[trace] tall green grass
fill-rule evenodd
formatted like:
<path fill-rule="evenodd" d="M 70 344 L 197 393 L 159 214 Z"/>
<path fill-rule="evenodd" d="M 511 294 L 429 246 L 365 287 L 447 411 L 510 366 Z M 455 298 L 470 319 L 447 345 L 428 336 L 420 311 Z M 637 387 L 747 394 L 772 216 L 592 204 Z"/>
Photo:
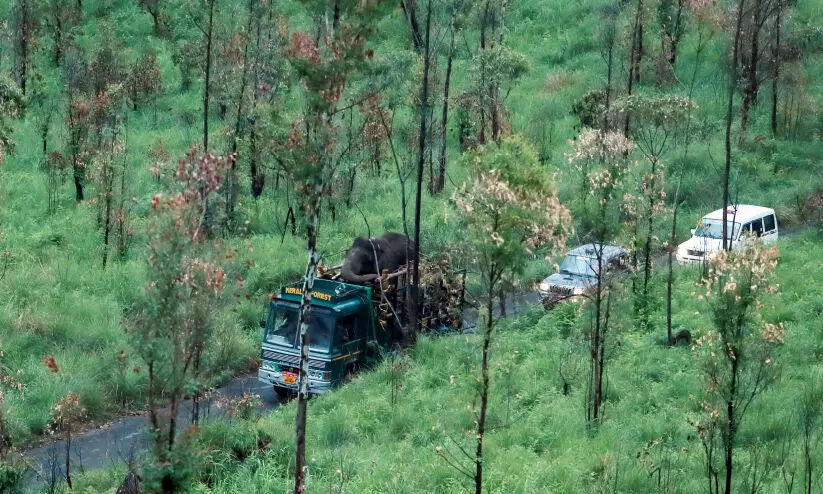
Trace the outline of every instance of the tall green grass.
<path fill-rule="evenodd" d="M 491 354 L 492 385 L 488 435 L 485 439 L 485 488 L 490 492 L 703 492 L 705 483 L 703 449 L 692 421 L 702 417 L 701 404 L 700 347 L 666 347 L 663 327 L 652 333 L 638 333 L 629 325 L 617 322 L 609 354 L 604 422 L 595 432 L 585 425 L 585 395 L 588 366 L 584 331 L 589 317 L 574 303 L 546 312 L 538 308 L 518 318 L 499 323 Z M 471 471 L 472 466 L 460 448 L 473 455 L 480 336 L 457 335 L 444 337 L 423 337 L 407 357 L 385 360 L 375 371 L 362 373 L 346 386 L 326 396 L 313 398 L 309 406 L 308 451 L 310 492 L 335 492 L 342 484 L 344 492 L 463 492 L 473 482 L 448 464 L 442 454 Z M 754 402 L 741 427 L 736 458 L 736 490 L 746 490 L 754 466 L 765 472 L 761 492 L 782 491 L 781 467 L 802 477 L 798 397 L 823 369 L 819 318 L 823 296 L 823 267 L 806 268 L 805 259 L 823 255 L 823 248 L 817 236 L 810 235 L 782 242 L 778 278 L 782 293 L 770 300 L 765 319 L 786 322 L 786 340 L 779 357 L 782 373 L 778 383 Z M 194 485 L 193 492 L 288 492 L 293 451 L 294 404 L 288 404 L 256 424 L 257 434 L 272 438 L 266 451 L 241 460 L 223 456 L 234 447 L 231 439 L 248 435 L 248 423 L 230 425 L 220 422 L 203 430 L 213 458 L 224 458 L 215 465 L 208 465 L 208 484 Z M 697 269 L 679 268 L 675 292 L 675 324 L 697 336 L 710 327 L 705 303 L 694 296 Z M 560 368 L 571 389 L 565 395 Z M 817 449 L 812 460 L 823 461 L 823 450 Z M 661 467 L 661 490 L 654 468 Z"/>
<path fill-rule="evenodd" d="M 85 0 L 85 21 L 73 31 L 77 46 L 93 52 L 110 35 L 124 47 L 124 63 L 134 62 L 147 49 L 155 50 L 166 90 L 154 107 L 127 113 L 128 181 L 134 236 L 128 256 L 101 269 L 102 240 L 96 224 L 95 185 L 89 183 L 87 202 L 75 205 L 70 175 L 63 176 L 56 213 L 48 216 L 36 105 L 14 130 L 19 149 L 0 170 L 0 222 L 3 248 L 11 251 L 14 258 L 0 284 L 0 339 L 5 354 L 1 362 L 13 371 L 22 370 L 23 392 L 7 395 L 14 439 L 19 442 L 41 433 L 49 420 L 49 410 L 67 391 L 77 393 L 95 421 L 142 405 L 143 371 L 128 347 L 119 322 L 145 281 L 145 229 L 151 197 L 163 188 L 148 171 L 154 164 L 148 153 L 157 142 L 163 142 L 174 160 L 200 141 L 201 80 L 187 92 L 180 92 L 180 75 L 172 60 L 176 42 L 154 38 L 150 18 L 132 1 Z M 572 201 L 571 175 L 563 154 L 575 133 L 571 105 L 588 91 L 605 84 L 605 69 L 598 42 L 599 21 L 595 10 L 606 2 L 597 0 L 575 2 L 530 0 L 513 4 L 506 14 L 506 43 L 527 56 L 531 70 L 505 100 L 512 131 L 536 138 L 542 125 L 551 125 L 550 167 L 557 171 L 562 199 Z M 264 195 L 257 200 L 250 199 L 244 161 L 240 164 L 241 212 L 249 222 L 248 233 L 225 240 L 248 260 L 243 291 L 224 316 L 213 364 L 232 373 L 245 369 L 256 356 L 261 335 L 257 323 L 268 295 L 302 274 L 305 258 L 303 240 L 281 231 L 293 192 L 269 177 Z M 817 136 L 801 141 L 768 140 L 734 152 L 734 198 L 778 207 L 781 218 L 796 218 L 796 197 L 804 198 L 819 189 L 823 146 Z M 399 187 L 390 161 L 378 177 L 361 170 L 352 200 L 364 212 L 339 206 L 335 218 L 324 210 L 318 245 L 329 261 L 337 261 L 354 236 L 388 230 L 401 231 Z M 687 203 L 681 214 L 681 236 L 704 213 L 718 206 L 720 193 L 721 134 L 716 131 L 693 143 L 688 162 L 674 146 L 665 157 L 672 189 L 675 176 L 683 176 L 681 192 Z M 408 35 L 401 13 L 395 12 L 379 23 L 373 48 L 379 61 L 396 61 L 393 74 L 405 83 L 392 86 L 394 100 L 406 103 L 418 90 Z M 465 171 L 451 163 L 446 192 L 435 199 L 423 194 L 423 252 L 438 253 L 463 241 L 447 199 L 454 187 L 465 178 Z M 715 125 L 722 119 L 724 37 L 719 33 L 704 54 L 694 98 L 700 107 L 694 116 L 696 124 Z M 438 352 L 446 367 L 463 360 L 462 374 L 453 369 L 459 384 L 470 364 L 474 345 L 455 339 L 443 343 L 426 341 L 414 352 Z M 583 456 L 571 471 L 524 477 L 556 481 L 590 474 L 602 444 L 596 439 L 589 449 L 565 446 Z M 478 32 L 470 27 L 456 59 L 452 95 L 466 88 L 471 51 L 477 49 Z M 682 40 L 677 72 L 679 83 L 670 90 L 684 95 L 694 64 L 694 36 L 690 33 Z M 65 100 L 55 105 L 48 150 L 65 150 Z M 395 127 L 402 131 L 396 142 L 402 157 L 413 157 L 414 148 L 405 146 L 415 113 L 400 106 Z M 309 22 L 296 1 L 279 2 L 279 12 L 293 29 Z M 37 52 L 32 62 L 59 92 L 60 72 L 50 67 L 49 53 Z M 170 12 L 181 42 L 201 35 L 183 12 Z M 813 2 L 800 2 L 796 22 L 814 26 L 823 16 Z M 811 82 L 823 75 L 821 52 L 811 50 L 803 64 Z M 230 147 L 219 130 L 232 124 L 212 117 L 214 150 L 221 153 Z M 753 113 L 751 135 L 768 134 L 764 104 Z M 544 367 L 538 375 L 550 383 L 533 384 L 533 394 L 543 387 L 556 390 L 556 370 Z M 417 416 L 410 411 L 396 419 L 395 434 L 403 436 Z M 465 405 L 463 397 L 442 403 L 443 421 Z M 552 268 L 537 260 L 528 269 L 528 279 L 540 279 Z M 516 333 L 531 342 L 541 329 L 555 331 L 552 322 Z M 219 16 L 221 30 L 240 25 L 243 15 Z M 438 478 L 451 478 L 448 469 L 434 458 L 427 461 Z M 518 459 L 529 455 L 512 445 L 512 457 L 500 460 L 517 469 Z M 54 375 L 43 364 L 44 357 L 53 355 L 62 371 Z M 568 397 L 540 395 L 542 400 L 582 403 L 579 395 Z M 284 96 L 287 118 L 299 102 L 290 94 Z M 459 155 L 453 128 L 450 134 L 450 163 Z M 417 367 L 412 376 L 427 376 L 429 386 L 440 382 L 429 372 Z M 545 412 L 544 420 L 572 421 L 573 413 L 559 417 Z M 617 62 L 616 82 L 622 85 L 624 61 Z M 693 308 L 685 299 L 677 310 L 687 316 Z M 415 478 L 398 477 L 393 485 L 415 484 Z M 818 104 L 823 96 L 819 86 L 809 86 Z M 10 70 L 10 57 L 0 57 L 0 70 Z M 499 355 L 511 350 L 508 339 L 500 342 Z M 643 90 L 652 91 L 648 65 Z M 459 436 L 464 416 L 451 423 Z M 679 353 L 665 351 L 660 358 L 681 358 Z M 541 444 L 550 442 L 550 432 L 540 432 Z M 625 32 L 617 56 L 625 58 Z M 611 393 L 627 392 L 616 380 Z M 417 449 L 395 450 L 398 459 Z M 10 1 L 0 6 L 0 14 L 9 14 Z M 807 300 L 809 318 L 818 310 Z M 505 478 L 490 479 L 503 489 Z M 385 417 L 373 416 L 375 429 Z M 810 135 L 818 123 L 806 122 Z M 546 356 L 559 350 L 547 344 Z M 642 345 L 631 338 L 624 345 Z M 417 390 L 412 380 L 406 391 Z M 348 438 L 340 446 L 360 440 Z"/>

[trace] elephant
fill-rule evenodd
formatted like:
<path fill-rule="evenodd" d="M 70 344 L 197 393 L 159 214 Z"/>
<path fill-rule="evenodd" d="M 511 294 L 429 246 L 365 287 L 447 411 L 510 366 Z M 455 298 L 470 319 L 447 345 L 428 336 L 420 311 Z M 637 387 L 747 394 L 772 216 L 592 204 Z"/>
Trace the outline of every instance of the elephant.
<path fill-rule="evenodd" d="M 357 237 L 354 241 L 352 247 L 348 249 L 341 272 L 342 279 L 347 282 L 361 284 L 373 282 L 378 276 L 378 264 L 380 272 L 387 270 L 391 272 L 413 260 L 416 255 L 416 247 L 413 241 L 409 240 L 407 236 L 398 233 L 388 232 L 380 237 Z M 377 256 L 377 263 L 375 263 L 375 252 Z M 409 256 L 407 260 L 407 245 Z"/>

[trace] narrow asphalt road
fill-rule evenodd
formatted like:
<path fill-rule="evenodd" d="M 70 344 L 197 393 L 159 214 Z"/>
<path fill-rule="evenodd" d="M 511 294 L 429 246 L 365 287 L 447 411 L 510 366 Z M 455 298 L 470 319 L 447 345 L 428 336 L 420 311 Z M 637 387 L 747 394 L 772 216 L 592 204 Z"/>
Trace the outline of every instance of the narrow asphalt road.
<path fill-rule="evenodd" d="M 104 468 L 132 462 L 151 447 L 147 432 L 147 418 L 144 414 L 119 418 L 103 427 L 91 430 L 73 438 L 71 446 L 72 471 L 76 472 Z M 29 479 L 29 485 L 48 483 L 50 479 L 64 479 L 65 441 L 58 441 L 24 451 L 24 455 L 33 466 Z M 272 388 L 257 381 L 256 372 L 235 378 L 220 388 L 217 395 L 234 399 L 246 393 L 258 394 L 263 404 L 259 413 L 266 414 L 280 405 L 278 399 Z M 540 302 L 537 292 L 527 292 L 506 301 L 506 315 L 517 315 Z M 467 332 L 476 331 L 479 318 L 477 309 L 469 308 L 465 311 L 464 328 Z M 191 401 L 186 401 L 178 414 L 179 431 L 191 423 Z M 214 398 L 208 402 L 201 404 L 202 416 L 207 418 L 223 415 Z M 781 231 L 782 237 L 793 236 L 808 230 L 808 227 Z M 667 266 L 667 255 L 660 255 L 656 260 L 655 266 Z M 500 317 L 500 303 L 495 303 L 494 315 Z"/>
<path fill-rule="evenodd" d="M 120 418 L 102 427 L 88 431 L 71 439 L 71 468 L 74 473 L 132 463 L 152 447 L 147 431 L 148 417 L 144 414 Z M 65 458 L 66 444 L 64 440 L 28 449 L 23 454 L 32 465 L 28 481 L 30 486 L 41 484 L 50 484 L 52 479 L 65 479 Z M 229 398 L 242 397 L 245 393 L 258 394 L 263 405 L 259 413 L 267 413 L 279 405 L 278 399 L 272 388 L 258 381 L 256 373 L 237 377 L 218 389 L 217 396 Z M 217 406 L 216 396 L 205 402 L 201 402 L 201 420 L 223 415 L 224 411 Z M 185 401 L 178 413 L 179 430 L 183 430 L 191 423 L 192 401 Z"/>
<path fill-rule="evenodd" d="M 71 439 L 71 468 L 74 473 L 126 464 L 132 464 L 151 448 L 151 442 L 147 432 L 148 418 L 146 414 L 118 418 L 103 427 L 90 430 Z M 265 415 L 280 405 L 278 399 L 271 387 L 258 381 L 256 372 L 237 377 L 218 389 L 217 396 L 201 404 L 201 415 L 203 420 L 223 415 L 224 411 L 216 405 L 217 397 L 235 398 L 242 397 L 245 393 L 258 394 L 263 405 L 258 412 Z M 28 485 L 49 484 L 54 478 L 58 481 L 65 478 L 65 457 L 66 443 L 62 440 L 25 450 L 24 455 L 31 465 Z M 526 293 L 508 300 L 506 304 L 506 315 L 516 315 L 539 301 L 537 293 Z M 183 431 L 191 422 L 191 401 L 185 401 L 178 413 L 178 430 Z M 465 329 L 472 332 L 478 323 L 478 312 L 470 307 L 465 314 Z M 500 305 L 495 303 L 495 315 L 500 316 Z"/>

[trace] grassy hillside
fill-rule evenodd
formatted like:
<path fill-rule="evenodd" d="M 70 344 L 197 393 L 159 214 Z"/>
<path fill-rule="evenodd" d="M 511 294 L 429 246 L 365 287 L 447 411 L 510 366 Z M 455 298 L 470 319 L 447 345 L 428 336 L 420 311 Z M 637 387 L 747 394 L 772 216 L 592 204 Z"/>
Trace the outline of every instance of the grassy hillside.
<path fill-rule="evenodd" d="M 604 422 L 596 433 L 587 430 L 584 416 L 587 356 L 583 333 L 588 319 L 575 303 L 548 312 L 538 309 L 501 325 L 492 348 L 492 386 L 486 462 L 487 492 L 652 492 L 689 493 L 705 491 L 704 452 L 693 423 L 704 415 L 699 405 L 705 391 L 700 375 L 700 346 L 666 347 L 660 334 L 639 333 L 622 323 L 610 353 Z M 309 402 L 309 492 L 370 492 L 463 492 L 473 483 L 444 459 L 472 469 L 460 448 L 472 453 L 480 347 L 479 336 L 424 337 L 408 356 L 383 362 L 374 372 L 364 373 L 342 389 Z M 823 374 L 823 331 L 819 323 L 823 310 L 823 270 L 804 261 L 823 255 L 820 237 L 808 235 L 781 242 L 778 272 L 781 294 L 767 301 L 766 320 L 786 322 L 786 337 L 777 360 L 782 370 L 777 384 L 755 401 L 741 427 L 735 492 L 750 492 L 753 477 L 760 483 L 758 492 L 783 492 L 784 475 L 793 476 L 799 486 L 803 477 L 800 437 L 801 397 Z M 294 407 L 291 403 L 258 422 L 214 423 L 206 427 L 198 449 L 205 451 L 199 461 L 200 483 L 193 487 L 193 493 L 289 492 L 293 455 Z M 709 327 L 706 303 L 694 297 L 697 269 L 680 268 L 675 289 L 675 325 L 698 336 Z M 120 481 L 120 471 L 94 474 L 83 481 L 91 492 L 104 492 Z M 812 458 L 816 465 L 823 460 L 823 450 L 817 447 Z M 258 451 L 258 440 L 271 441 L 264 452 Z M 570 386 L 564 391 L 564 377 Z"/>
<path fill-rule="evenodd" d="M 133 358 L 119 323 L 145 282 L 145 230 L 151 198 L 162 189 L 149 170 L 156 162 L 150 150 L 165 147 L 171 163 L 200 141 L 201 77 L 185 92 L 173 57 L 178 46 L 201 35 L 182 10 L 169 12 L 178 40 L 154 37 L 150 16 L 132 1 L 85 0 L 84 17 L 73 33 L 76 45 L 89 54 L 111 41 L 122 45 L 124 62 L 130 65 L 149 49 L 155 50 L 165 89 L 153 107 L 126 112 L 127 176 L 133 235 L 128 255 L 101 269 L 102 239 L 96 221 L 95 182 L 89 181 L 87 202 L 75 204 L 70 173 L 61 174 L 56 211 L 47 213 L 47 177 L 41 168 L 40 118 L 53 112 L 49 150 L 66 152 L 66 102 L 58 69 L 50 65 L 49 40 L 42 38 L 32 63 L 52 98 L 49 106 L 32 105 L 22 121 L 14 125 L 17 154 L 8 156 L 0 174 L 2 242 L 12 259 L 0 284 L 0 334 L 4 355 L 0 361 L 12 374 L 19 370 L 24 392 L 7 395 L 13 438 L 23 441 L 43 432 L 52 406 L 69 391 L 77 393 L 94 420 L 142 405 L 140 362 Z M 505 101 L 512 132 L 526 135 L 547 151 L 548 165 L 557 171 L 562 197 L 571 202 L 571 176 L 565 164 L 566 141 L 575 135 L 571 105 L 588 91 L 604 85 L 605 71 L 598 39 L 600 0 L 571 1 L 516 1 L 506 13 L 506 44 L 525 55 L 531 68 Z M 304 240 L 280 233 L 294 194 L 270 175 L 262 198 L 249 198 L 246 165 L 241 155 L 241 210 L 249 222 L 247 234 L 225 240 L 248 260 L 243 291 L 232 308 L 223 315 L 218 345 L 210 364 L 228 373 L 246 369 L 256 356 L 260 337 L 257 321 L 268 294 L 300 275 L 304 261 Z M 734 195 L 741 201 L 776 206 L 785 222 L 799 222 L 804 201 L 821 187 L 820 117 L 806 114 L 791 138 L 762 140 L 735 151 Z M 565 415 L 544 411 L 533 417 L 528 434 L 514 434 L 514 425 L 500 431 L 501 446 L 489 449 L 513 453 L 492 459 L 522 470 L 526 458 L 556 450 L 552 423 L 580 423 L 581 396 L 557 397 L 556 358 L 544 359 L 525 342 L 538 340 L 549 356 L 573 344 L 553 345 L 557 315 L 548 315 L 529 329 L 518 329 L 499 341 L 497 353 L 515 360 L 530 357 L 531 373 L 522 374 L 527 367 L 499 363 L 518 375 L 517 393 L 507 392 L 512 413 L 531 409 L 537 400 L 569 402 Z M 694 140 L 688 160 L 674 147 L 665 158 L 670 176 L 682 175 L 686 206 L 680 231 L 685 232 L 701 212 L 718 207 L 720 194 L 721 121 L 725 83 L 721 70 L 727 39 L 717 32 L 702 57 L 694 97 L 699 107 L 693 118 L 705 133 Z M 453 374 L 463 392 L 427 402 L 428 428 L 440 422 L 458 439 L 469 418 L 454 411 L 464 408 L 470 380 L 464 372 L 476 362 L 474 340 L 426 341 L 414 351 L 404 387 L 403 412 L 398 414 L 376 401 L 370 412 L 372 429 L 391 416 L 392 432 L 374 432 L 404 439 L 420 422 L 412 403 L 422 403 L 426 388 Z M 385 166 L 380 176 L 361 172 L 353 195 L 375 235 L 386 229 L 401 231 L 399 188 L 392 166 Z M 595 465 L 607 465 L 606 448 L 620 437 L 616 428 L 578 447 L 579 436 L 556 440 L 560 450 L 580 455 L 565 468 L 546 468 L 544 473 L 520 471 L 530 481 L 590 478 Z M 423 247 L 433 253 L 461 241 L 448 220 L 451 208 L 446 199 L 466 174 L 452 163 L 446 193 L 438 197 L 423 196 Z M 332 258 L 341 254 L 354 236 L 367 233 L 360 211 L 340 207 L 334 217 L 324 214 L 318 244 Z M 374 48 L 379 61 L 415 61 L 401 13 L 396 10 L 380 23 Z M 435 479 L 455 477 L 430 451 L 436 431 L 391 447 L 399 461 L 407 454 L 424 459 Z M 685 367 L 686 353 L 659 349 L 652 353 L 627 351 L 648 345 L 655 337 L 627 334 L 619 359 L 663 357 L 672 365 L 650 364 L 661 372 Z M 814 39 L 800 70 L 809 82 L 803 106 L 811 113 L 823 100 L 818 81 L 823 72 L 819 38 Z M 694 65 L 695 33 L 690 29 L 682 42 L 676 84 L 668 91 L 686 94 Z M 470 57 L 465 47 L 476 50 L 478 32 L 468 27 L 455 64 L 453 95 L 466 88 Z M 350 434 L 334 413 L 327 439 L 352 457 L 364 434 Z M 370 485 L 362 472 L 363 486 L 427 485 L 413 470 L 390 480 L 388 463 L 379 460 L 375 467 L 384 479 Z M 819 27 L 823 14 L 815 2 L 800 2 L 792 21 L 797 30 Z M 219 28 L 227 32 L 243 23 L 239 5 L 220 1 Z M 282 1 L 277 12 L 292 30 L 308 22 L 297 2 Z M 212 115 L 213 142 L 219 153 L 229 149 L 225 135 L 232 122 Z M 404 84 L 392 89 L 410 101 L 416 92 L 416 73 L 401 63 Z M 413 154 L 414 145 L 405 146 L 411 111 L 399 109 L 398 128 L 406 132 L 396 139 L 401 155 Z M 386 398 L 365 391 L 385 377 L 386 367 L 345 392 L 362 393 L 372 401 Z M 769 135 L 766 105 L 759 106 L 753 116 L 751 135 Z M 629 424 L 634 410 L 652 405 L 638 402 L 625 409 L 613 408 L 606 413 Z M 345 406 L 342 395 L 316 402 L 313 413 Z M 275 437 L 288 441 L 291 418 L 276 426 L 278 415 L 269 422 Z M 615 403 L 633 384 L 616 376 L 610 392 Z M 293 94 L 283 95 L 284 118 L 292 117 L 299 103 Z M 640 91 L 654 92 L 650 54 Z M 617 87 L 625 78 L 625 38 L 622 34 Z M 532 265 L 527 276 L 537 278 L 551 270 L 541 261 Z M 458 156 L 456 130 L 450 128 L 450 163 Z M 421 369 L 437 355 L 450 370 Z M 695 383 L 684 370 L 684 385 L 675 389 L 679 398 Z M 504 488 L 503 468 L 492 468 L 493 484 Z M 52 355 L 62 371 L 53 374 L 42 361 Z M 11 18 L 12 4 L 0 5 L 0 17 Z M 2 57 L 0 69 L 10 72 L 11 57 Z M 624 33 L 628 18 L 623 14 L 617 26 Z M 496 423 L 505 423 L 497 403 Z M 245 482 L 241 475 L 221 482 Z M 437 70 L 442 81 L 444 60 Z M 678 418 L 681 432 L 688 427 Z"/>

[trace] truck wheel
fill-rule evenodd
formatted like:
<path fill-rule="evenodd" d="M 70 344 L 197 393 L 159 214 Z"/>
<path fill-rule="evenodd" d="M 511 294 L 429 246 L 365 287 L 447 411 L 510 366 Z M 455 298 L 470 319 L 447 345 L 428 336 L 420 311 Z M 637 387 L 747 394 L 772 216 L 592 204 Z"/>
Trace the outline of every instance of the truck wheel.
<path fill-rule="evenodd" d="M 342 380 L 342 384 L 348 384 L 353 379 L 357 372 L 357 366 L 354 364 L 350 364 L 346 369 L 345 373 Z"/>
<path fill-rule="evenodd" d="M 280 387 L 275 385 L 273 388 L 277 397 L 279 402 L 283 403 L 291 399 L 293 395 L 293 391 L 289 389 Z"/>

